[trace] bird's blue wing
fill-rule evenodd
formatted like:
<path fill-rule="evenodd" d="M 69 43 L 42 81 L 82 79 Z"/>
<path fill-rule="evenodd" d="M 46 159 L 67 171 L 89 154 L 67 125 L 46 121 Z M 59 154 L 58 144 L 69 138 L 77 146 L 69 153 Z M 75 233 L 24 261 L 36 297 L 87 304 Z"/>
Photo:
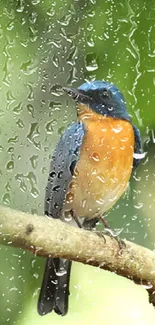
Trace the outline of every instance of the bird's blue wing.
<path fill-rule="evenodd" d="M 142 144 L 141 137 L 139 129 L 137 129 L 135 125 L 133 125 L 134 135 L 135 141 L 134 152 L 133 167 L 133 172 L 136 169 L 140 162 L 141 158 L 140 156 L 142 155 Z"/>
<path fill-rule="evenodd" d="M 75 166 L 79 158 L 80 150 L 85 132 L 84 124 L 79 122 L 75 122 L 67 129 L 61 137 L 57 145 L 51 161 L 48 181 L 46 189 L 45 200 L 45 214 L 54 218 L 60 218 L 63 205 L 67 189 L 72 177 Z"/>
<path fill-rule="evenodd" d="M 47 185 L 46 189 L 45 200 L 45 214 L 54 218 L 61 218 L 61 214 L 66 193 L 74 171 L 75 166 L 79 158 L 81 145 L 82 145 L 83 139 L 85 133 L 84 124 L 76 122 L 69 127 L 61 137 L 58 143 L 54 152 L 50 166 L 49 176 Z M 44 315 L 50 312 L 54 309 L 56 313 L 63 315 L 67 314 L 68 307 L 69 285 L 70 274 L 71 266 L 71 261 L 57 258 L 48 258 L 46 264 L 39 298 L 38 303 L 38 311 L 40 315 Z"/>

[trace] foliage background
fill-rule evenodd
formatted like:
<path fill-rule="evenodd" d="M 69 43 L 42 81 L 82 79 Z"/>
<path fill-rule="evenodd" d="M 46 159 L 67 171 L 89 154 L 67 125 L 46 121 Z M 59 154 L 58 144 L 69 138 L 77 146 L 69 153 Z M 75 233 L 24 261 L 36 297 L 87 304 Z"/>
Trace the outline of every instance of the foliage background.
<path fill-rule="evenodd" d="M 77 0 L 0 0 L 0 125 L 0 203 L 22 211 L 43 213 L 44 189 L 46 184 L 51 153 L 58 139 L 66 127 L 75 119 L 76 115 L 74 104 L 60 89 L 60 85 L 78 86 L 85 80 L 105 79 L 116 84 L 121 90 L 126 98 L 128 109 L 135 124 L 140 128 L 146 154 L 137 172 L 132 178 L 129 191 L 116 205 L 107 217 L 112 227 L 122 229 L 121 236 L 153 249 L 154 247 L 155 221 L 154 216 L 155 202 L 154 193 L 155 173 L 154 169 L 155 155 L 155 140 L 154 136 L 155 124 L 154 104 L 155 100 L 155 2 L 140 0 L 136 1 L 94 0 L 87 1 Z M 148 302 L 147 293 L 143 287 L 138 287 L 130 281 L 110 273 L 86 266 L 74 263 L 71 282 L 70 309 L 68 315 L 64 318 L 52 314 L 42 318 L 37 313 L 36 306 L 45 261 L 24 251 L 11 248 L 1 247 L 0 254 L 0 324 L 17 324 L 21 325 L 42 324 L 93 324 L 97 322 L 107 324 L 153 324 L 155 320 L 154 310 Z"/>

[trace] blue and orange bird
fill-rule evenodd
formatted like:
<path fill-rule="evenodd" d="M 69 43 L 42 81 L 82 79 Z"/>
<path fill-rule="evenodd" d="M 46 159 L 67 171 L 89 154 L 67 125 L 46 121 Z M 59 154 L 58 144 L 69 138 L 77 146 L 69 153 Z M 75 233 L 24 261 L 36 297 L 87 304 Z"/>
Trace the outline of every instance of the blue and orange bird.
<path fill-rule="evenodd" d="M 142 149 L 141 143 L 140 132 L 133 124 L 126 108 L 126 104 L 123 96 L 117 87 L 112 84 L 105 81 L 95 81 L 82 84 L 79 88 L 75 89 L 66 88 L 64 89 L 77 103 L 77 121 L 72 124 L 64 133 L 61 137 L 56 147 L 51 163 L 45 198 L 45 214 L 54 218 L 59 218 L 63 221 L 71 219 L 79 225 L 85 227 L 95 225 L 96 221 L 100 219 L 104 221 L 103 216 L 115 203 L 119 199 L 126 189 L 131 175 L 134 170 L 139 164 L 139 155 Z M 71 266 L 71 261 L 58 258 L 48 258 L 46 264 L 44 276 L 38 304 L 38 311 L 40 315 L 44 315 L 54 310 L 57 314 L 66 315 L 68 308 L 69 284 Z"/>

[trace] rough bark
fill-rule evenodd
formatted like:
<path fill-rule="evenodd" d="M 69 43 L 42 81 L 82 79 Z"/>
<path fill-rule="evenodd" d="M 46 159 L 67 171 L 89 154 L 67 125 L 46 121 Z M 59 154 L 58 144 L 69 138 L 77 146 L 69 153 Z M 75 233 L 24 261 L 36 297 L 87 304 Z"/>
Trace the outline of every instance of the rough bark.
<path fill-rule="evenodd" d="M 116 240 L 106 235 L 104 237 L 99 237 L 96 233 L 89 231 L 73 227 L 61 221 L 43 216 L 32 215 L 0 206 L 0 244 L 9 245 L 22 248 L 32 252 L 39 256 L 47 257 L 48 256 L 65 258 L 99 267 L 116 273 L 131 279 L 137 283 L 145 285 L 150 295 L 150 301 L 155 304 L 155 252 L 143 247 L 130 242 L 126 241 L 124 246 L 121 250 Z"/>

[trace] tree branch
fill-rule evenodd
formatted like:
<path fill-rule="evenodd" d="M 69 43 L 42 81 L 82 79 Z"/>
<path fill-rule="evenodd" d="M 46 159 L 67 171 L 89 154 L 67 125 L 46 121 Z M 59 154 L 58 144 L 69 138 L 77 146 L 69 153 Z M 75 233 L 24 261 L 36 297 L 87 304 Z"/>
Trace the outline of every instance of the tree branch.
<path fill-rule="evenodd" d="M 46 216 L 39 216 L 17 211 L 1 206 L 0 209 L 0 244 L 9 245 L 22 248 L 30 251 L 39 256 L 45 256 L 60 257 L 100 267 L 131 279 L 137 283 L 145 285 L 149 292 L 150 296 L 150 301 L 155 304 L 155 252 L 143 247 L 127 241 L 125 241 L 126 247 L 125 246 L 121 252 L 116 240 L 106 235 L 104 236 L 106 240 L 100 237 L 92 231 L 82 230 L 71 226 L 59 220 L 53 219 Z"/>

